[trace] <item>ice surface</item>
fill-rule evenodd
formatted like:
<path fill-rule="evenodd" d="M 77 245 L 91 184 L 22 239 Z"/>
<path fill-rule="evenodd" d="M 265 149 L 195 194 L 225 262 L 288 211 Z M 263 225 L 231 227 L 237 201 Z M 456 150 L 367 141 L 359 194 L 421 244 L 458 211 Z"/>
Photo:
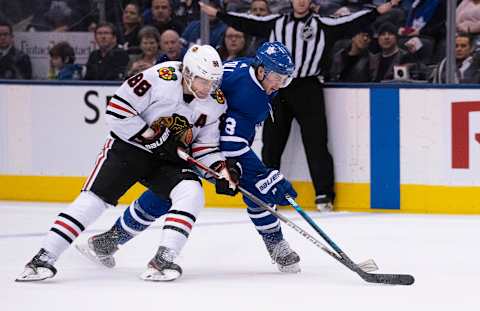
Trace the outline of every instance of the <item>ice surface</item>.
<path fill-rule="evenodd" d="M 250 223 L 244 209 L 204 209 L 178 262 L 184 269 L 184 275 L 176 281 L 167 283 L 144 282 L 138 278 L 155 252 L 161 236 L 161 220 L 117 252 L 117 267 L 113 269 L 98 267 L 83 257 L 72 247 L 65 252 L 56 265 L 59 272 L 55 278 L 41 283 L 17 283 L 12 280 L 23 270 L 24 264 L 37 252 L 45 233 L 63 204 L 0 202 L 0 311 L 33 310 L 66 310 L 70 311 L 121 310 L 143 311 L 150 310 L 239 310 L 312 311 L 355 310 L 382 311 L 403 310 L 480 310 L 478 287 L 480 252 L 478 242 L 480 235 L 480 216 L 473 216 L 336 213 L 325 215 L 309 213 L 329 235 L 353 260 L 360 261 L 373 257 L 383 273 L 409 273 L 415 275 L 416 283 L 412 286 L 395 286 L 368 284 L 295 232 L 284 225 L 284 232 L 291 245 L 301 256 L 302 273 L 291 275 L 279 273 L 271 263 L 263 243 Z M 76 241 L 83 242 L 92 234 L 109 228 L 124 208 L 119 207 L 108 211 Z M 292 220 L 312 233 L 307 224 L 294 212 L 282 211 Z"/>

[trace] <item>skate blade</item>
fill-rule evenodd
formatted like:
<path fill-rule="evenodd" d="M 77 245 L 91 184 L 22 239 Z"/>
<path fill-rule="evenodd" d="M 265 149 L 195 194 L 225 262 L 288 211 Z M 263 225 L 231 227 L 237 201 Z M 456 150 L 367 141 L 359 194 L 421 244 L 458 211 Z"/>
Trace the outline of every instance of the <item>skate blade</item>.
<path fill-rule="evenodd" d="M 38 267 L 36 273 L 33 269 L 29 268 L 25 268 L 24 272 L 18 277 L 14 280 L 17 282 L 30 282 L 41 281 L 50 278 L 54 277 L 54 273 L 49 269 L 41 267 Z"/>
<path fill-rule="evenodd" d="M 111 268 L 112 268 L 116 265 L 115 260 L 113 256 L 103 257 L 103 258 L 98 256 L 89 248 L 88 244 L 79 244 L 75 245 L 75 247 L 79 252 L 91 261 L 95 263 L 104 267 Z"/>
<path fill-rule="evenodd" d="M 140 275 L 140 278 L 145 281 L 151 281 L 155 282 L 166 281 L 172 281 L 180 277 L 181 273 L 175 270 L 168 269 L 162 270 L 164 271 L 159 271 L 153 268 L 148 268 L 147 270 Z"/>
<path fill-rule="evenodd" d="M 321 204 L 316 204 L 316 207 L 319 212 L 326 213 L 333 212 L 333 205 L 330 203 L 319 203 Z"/>
<path fill-rule="evenodd" d="M 301 271 L 300 265 L 297 263 L 294 264 L 286 266 L 284 266 L 277 264 L 277 266 L 280 272 L 285 273 L 300 273 Z"/>

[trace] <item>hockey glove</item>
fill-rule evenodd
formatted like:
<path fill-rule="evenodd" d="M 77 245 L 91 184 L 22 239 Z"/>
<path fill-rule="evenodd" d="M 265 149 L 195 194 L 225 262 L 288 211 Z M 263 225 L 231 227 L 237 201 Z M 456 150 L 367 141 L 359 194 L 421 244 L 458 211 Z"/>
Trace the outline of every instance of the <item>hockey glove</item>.
<path fill-rule="evenodd" d="M 172 137 L 176 144 L 175 148 L 176 147 L 181 147 L 186 148 L 192 143 L 193 139 L 193 135 L 192 126 L 189 122 L 187 118 L 181 115 L 175 113 L 170 117 L 162 117 L 152 123 L 151 127 L 155 132 L 160 131 L 163 129 L 168 129 L 170 132 Z"/>
<path fill-rule="evenodd" d="M 238 192 L 238 187 L 239 179 L 241 175 L 241 169 L 237 162 L 233 160 L 229 160 L 225 161 L 218 161 L 211 165 L 210 167 L 217 172 L 221 174 L 223 178 L 219 179 L 216 179 L 215 183 L 216 193 L 226 195 L 235 196 Z"/>
<path fill-rule="evenodd" d="M 160 127 L 154 128 L 151 127 L 146 130 L 138 140 L 145 148 L 155 153 L 159 153 L 161 147 L 167 140 L 170 136 L 170 130 L 164 127 Z"/>
<path fill-rule="evenodd" d="M 264 195 L 268 202 L 265 203 L 284 205 L 289 205 L 289 203 L 285 196 L 288 195 L 293 198 L 297 198 L 297 194 L 289 181 L 285 179 L 283 175 L 277 170 L 271 170 L 266 177 L 258 181 L 255 185 L 260 192 L 260 193 Z"/>
<path fill-rule="evenodd" d="M 146 148 L 155 154 L 169 159 L 175 161 L 179 160 L 176 151 L 178 147 L 187 148 L 192 143 L 193 137 L 192 126 L 185 117 L 174 113 L 171 117 L 162 117 L 152 123 L 149 129 L 144 132 L 140 141 Z"/>

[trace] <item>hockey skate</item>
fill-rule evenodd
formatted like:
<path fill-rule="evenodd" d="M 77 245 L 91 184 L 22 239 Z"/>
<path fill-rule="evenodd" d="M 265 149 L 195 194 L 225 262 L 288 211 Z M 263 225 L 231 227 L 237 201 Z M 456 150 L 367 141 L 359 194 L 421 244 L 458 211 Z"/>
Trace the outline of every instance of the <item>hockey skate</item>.
<path fill-rule="evenodd" d="M 153 259 L 149 262 L 147 270 L 139 277 L 146 281 L 172 281 L 176 279 L 181 276 L 182 272 L 181 267 L 173 262 L 177 254 L 174 250 L 168 248 L 161 245 L 158 250 Z"/>
<path fill-rule="evenodd" d="M 272 258 L 272 263 L 276 263 L 278 268 L 280 272 L 289 273 L 298 273 L 301 271 L 299 263 L 300 259 L 299 255 L 294 251 L 290 247 L 287 241 L 283 239 L 278 242 L 275 242 L 269 239 L 264 237 L 264 241 L 271 258 Z"/>
<path fill-rule="evenodd" d="M 90 237 L 88 240 L 87 244 L 75 245 L 76 249 L 87 258 L 96 263 L 109 268 L 113 268 L 116 264 L 115 259 L 113 256 L 118 249 L 117 242 L 117 235 L 118 237 L 115 227 L 104 233 Z"/>
<path fill-rule="evenodd" d="M 55 256 L 54 256 L 44 249 L 42 248 L 33 258 L 30 262 L 26 264 L 25 269 L 21 275 L 14 280 L 17 282 L 28 282 L 41 281 L 50 278 L 52 278 L 56 275 L 57 271 L 53 264 L 55 260 Z"/>
<path fill-rule="evenodd" d="M 317 210 L 318 210 L 321 212 L 329 212 L 333 211 L 333 206 L 332 199 L 326 195 L 318 195 L 316 198 L 315 202 Z"/>

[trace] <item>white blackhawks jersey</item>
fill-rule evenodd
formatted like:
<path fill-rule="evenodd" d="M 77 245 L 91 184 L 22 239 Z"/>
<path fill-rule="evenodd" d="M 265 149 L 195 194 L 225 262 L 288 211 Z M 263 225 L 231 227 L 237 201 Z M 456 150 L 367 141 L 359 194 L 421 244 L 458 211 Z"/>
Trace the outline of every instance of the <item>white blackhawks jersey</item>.
<path fill-rule="evenodd" d="M 193 99 L 190 103 L 185 103 L 182 82 L 182 75 L 180 71 L 181 62 L 165 62 L 156 65 L 126 80 L 115 93 L 107 105 L 106 114 L 106 121 L 114 135 L 126 142 L 149 152 L 143 145 L 137 143 L 133 140 L 148 129 L 153 122 L 162 117 L 168 117 L 175 113 L 186 117 L 193 126 L 192 156 L 208 166 L 219 160 L 225 160 L 219 149 L 219 127 L 220 117 L 226 110 L 226 103 L 222 92 L 218 90 L 211 96 L 204 100 Z"/>

